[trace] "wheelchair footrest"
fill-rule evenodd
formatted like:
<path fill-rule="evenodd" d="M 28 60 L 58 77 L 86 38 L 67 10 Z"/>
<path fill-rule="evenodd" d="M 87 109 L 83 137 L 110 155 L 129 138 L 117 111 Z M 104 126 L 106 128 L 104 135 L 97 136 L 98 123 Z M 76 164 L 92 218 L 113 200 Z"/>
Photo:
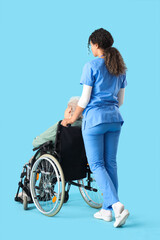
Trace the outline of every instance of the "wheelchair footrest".
<path fill-rule="evenodd" d="M 23 199 L 17 196 L 14 198 L 14 200 L 23 204 Z M 26 202 L 28 203 L 33 203 L 33 201 L 31 200 L 29 201 Z"/>
<path fill-rule="evenodd" d="M 83 184 L 79 184 L 71 181 L 70 183 L 73 185 L 85 188 L 86 189 L 92 191 L 97 192 L 98 190 L 89 186 L 84 186 Z"/>
<path fill-rule="evenodd" d="M 14 200 L 23 204 L 23 200 L 19 197 L 15 197 Z"/>

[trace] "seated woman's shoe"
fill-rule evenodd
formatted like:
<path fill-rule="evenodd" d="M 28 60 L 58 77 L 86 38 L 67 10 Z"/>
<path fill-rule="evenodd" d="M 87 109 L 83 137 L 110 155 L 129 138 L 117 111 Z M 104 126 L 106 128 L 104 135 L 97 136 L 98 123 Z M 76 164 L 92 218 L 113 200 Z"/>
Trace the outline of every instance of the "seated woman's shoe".
<path fill-rule="evenodd" d="M 28 197 L 26 193 L 22 191 L 22 192 L 19 193 L 18 196 L 20 198 L 23 200 L 24 200 L 24 196 L 27 196 L 27 200 L 28 202 L 32 200 L 31 199 L 29 196 Z"/>
<path fill-rule="evenodd" d="M 129 211 L 126 209 L 124 209 L 124 205 L 120 202 L 119 201 L 115 203 L 112 205 L 112 209 L 113 208 L 115 215 L 115 219 L 116 221 L 114 223 L 114 227 L 118 227 L 124 225 L 126 221 L 126 219 L 127 219 L 129 215 Z"/>
<path fill-rule="evenodd" d="M 111 210 L 101 209 L 101 210 L 95 213 L 94 216 L 95 218 L 102 219 L 106 221 L 112 221 L 112 211 Z"/>

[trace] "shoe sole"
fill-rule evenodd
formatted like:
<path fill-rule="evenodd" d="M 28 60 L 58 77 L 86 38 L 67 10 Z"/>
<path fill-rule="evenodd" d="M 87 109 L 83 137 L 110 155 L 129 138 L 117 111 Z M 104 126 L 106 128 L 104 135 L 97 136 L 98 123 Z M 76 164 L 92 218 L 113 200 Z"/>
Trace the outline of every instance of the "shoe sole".
<path fill-rule="evenodd" d="M 99 216 L 94 216 L 94 218 L 101 219 L 109 222 L 112 221 L 112 217 L 104 218 L 101 216 L 97 217 Z"/>
<path fill-rule="evenodd" d="M 124 225 L 126 221 L 126 219 L 127 219 L 129 215 L 129 211 L 125 209 L 125 211 L 124 209 L 120 215 L 121 217 L 120 216 L 121 219 L 116 223 L 115 221 L 114 226 L 114 227 L 118 227 Z"/>

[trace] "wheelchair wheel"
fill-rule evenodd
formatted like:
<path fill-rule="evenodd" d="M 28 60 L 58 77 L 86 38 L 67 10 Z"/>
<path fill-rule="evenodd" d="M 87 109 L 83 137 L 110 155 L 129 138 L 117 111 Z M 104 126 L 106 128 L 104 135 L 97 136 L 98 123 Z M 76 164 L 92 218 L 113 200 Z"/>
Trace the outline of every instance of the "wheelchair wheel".
<path fill-rule="evenodd" d="M 23 201 L 23 206 L 24 210 L 27 210 L 28 207 L 27 196 L 24 196 Z"/>
<path fill-rule="evenodd" d="M 91 189 L 89 190 L 82 187 L 79 187 L 80 192 L 83 198 L 88 205 L 94 208 L 98 208 L 97 209 L 102 207 L 103 199 L 103 198 L 102 194 L 97 185 L 96 181 L 93 176 L 93 173 L 88 172 L 87 175 L 87 177 L 83 179 L 77 180 L 79 184 L 81 184 L 90 188 L 91 186 Z M 98 191 L 93 191 L 96 190 Z"/>
<path fill-rule="evenodd" d="M 33 166 L 31 171 L 30 182 L 30 186 L 31 194 L 33 201 L 37 208 L 40 212 L 47 216 L 53 216 L 57 214 L 60 210 L 63 204 L 65 196 L 65 181 L 63 171 L 60 164 L 57 159 L 53 156 L 49 154 L 44 154 L 38 158 L 35 162 Z"/>

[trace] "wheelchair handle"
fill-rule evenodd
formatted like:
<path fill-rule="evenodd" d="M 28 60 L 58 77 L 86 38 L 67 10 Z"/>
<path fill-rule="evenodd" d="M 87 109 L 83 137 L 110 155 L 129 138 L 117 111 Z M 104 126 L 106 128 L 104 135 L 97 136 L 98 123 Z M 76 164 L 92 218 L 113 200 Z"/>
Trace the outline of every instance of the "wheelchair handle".
<path fill-rule="evenodd" d="M 64 125 L 61 125 L 62 120 L 60 120 L 59 123 L 62 127 Z M 67 124 L 67 127 L 71 127 L 71 124 Z"/>

